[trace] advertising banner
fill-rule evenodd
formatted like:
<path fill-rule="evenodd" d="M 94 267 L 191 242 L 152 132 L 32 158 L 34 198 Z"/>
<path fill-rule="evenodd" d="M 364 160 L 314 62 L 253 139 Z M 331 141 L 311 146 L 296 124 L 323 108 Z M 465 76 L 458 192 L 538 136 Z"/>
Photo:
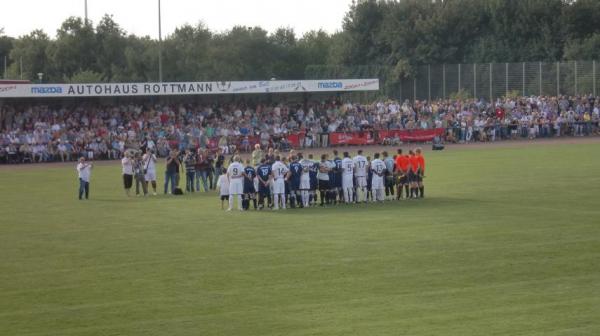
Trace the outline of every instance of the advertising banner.
<path fill-rule="evenodd" d="M 293 148 L 300 148 L 302 143 L 304 139 L 304 133 L 292 133 L 287 136 L 287 140 Z"/>
<path fill-rule="evenodd" d="M 366 132 L 335 132 L 329 134 L 329 143 L 332 145 L 366 145 L 375 143 L 373 132 L 364 131 Z"/>
<path fill-rule="evenodd" d="M 145 83 L 105 83 L 71 84 L 0 84 L 0 98 L 22 98 L 61 97 L 106 97 L 139 96 L 195 95 L 238 94 L 264 93 L 322 92 L 379 91 L 379 79 L 374 79 L 334 79 L 312 80 L 287 80 L 198 82 Z"/>
<path fill-rule="evenodd" d="M 444 136 L 444 128 L 438 128 L 436 129 L 426 129 L 404 130 L 395 130 L 379 131 L 379 140 L 382 141 L 386 138 L 399 138 L 403 142 L 419 142 L 432 141 L 435 136 Z"/>

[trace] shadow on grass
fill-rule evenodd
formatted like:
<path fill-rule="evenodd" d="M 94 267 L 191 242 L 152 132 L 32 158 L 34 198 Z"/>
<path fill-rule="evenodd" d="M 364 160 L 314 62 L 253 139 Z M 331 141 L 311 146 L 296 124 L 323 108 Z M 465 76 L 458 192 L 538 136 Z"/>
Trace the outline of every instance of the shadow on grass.
<path fill-rule="evenodd" d="M 185 194 L 180 196 L 170 195 L 160 193 L 155 196 L 151 195 L 145 196 L 135 196 L 135 195 L 128 197 L 124 195 L 120 196 L 106 197 L 107 196 L 93 197 L 89 201 L 104 203 L 113 203 L 140 202 L 151 202 L 153 203 L 157 201 L 164 202 L 174 202 L 187 201 L 202 200 L 209 199 L 218 200 L 218 196 L 211 194 Z"/>
<path fill-rule="evenodd" d="M 355 213 L 362 213 L 367 211 L 382 210 L 423 209 L 454 207 L 463 207 L 466 205 L 482 204 L 486 202 L 479 199 L 460 198 L 452 197 L 432 197 L 430 198 L 405 200 L 397 201 L 388 201 L 381 203 L 329 205 L 323 207 L 319 206 L 306 209 L 299 209 L 299 208 L 274 211 L 270 210 L 257 211 L 251 210 L 246 213 L 255 213 L 296 215 L 302 213 L 315 215 L 321 213 L 332 212 Z"/>
<path fill-rule="evenodd" d="M 295 215 L 302 214 L 311 215 L 345 213 L 362 213 L 374 211 L 388 211 L 421 210 L 426 211 L 431 209 L 450 208 L 458 208 L 471 207 L 475 205 L 482 205 L 488 201 L 476 199 L 453 197 L 427 197 L 423 199 L 416 199 L 396 201 L 387 201 L 382 203 L 354 204 L 347 204 L 311 207 L 307 209 L 302 209 L 298 208 L 274 211 L 269 209 L 256 211 L 252 209 L 243 213 L 248 215 L 255 214 L 268 215 Z M 160 206 L 161 203 L 170 207 L 178 203 L 186 207 L 196 200 L 204 199 L 206 197 L 159 195 L 158 196 L 138 197 L 130 197 L 114 198 L 102 197 L 94 198 L 86 202 L 127 205 L 128 204 L 138 206 L 146 202 L 152 206 Z M 209 209 L 219 211 L 219 203 L 215 203 L 213 208 Z M 200 209 L 207 205 L 202 205 Z"/>
<path fill-rule="evenodd" d="M 110 203 L 121 203 L 128 202 L 132 199 L 123 198 L 121 199 L 103 198 L 92 198 L 89 200 L 87 200 L 87 202 L 91 202 Z"/>

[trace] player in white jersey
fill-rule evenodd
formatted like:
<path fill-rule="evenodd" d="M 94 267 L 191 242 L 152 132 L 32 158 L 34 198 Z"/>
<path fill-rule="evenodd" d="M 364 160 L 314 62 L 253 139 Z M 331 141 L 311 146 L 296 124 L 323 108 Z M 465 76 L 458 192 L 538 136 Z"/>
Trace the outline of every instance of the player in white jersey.
<path fill-rule="evenodd" d="M 222 174 L 218 178 L 216 186 L 219 191 L 221 202 L 221 209 L 223 210 L 224 207 L 223 204 L 225 200 L 229 201 L 229 181 L 226 170 L 222 169 L 222 171 L 218 173 Z"/>
<path fill-rule="evenodd" d="M 384 182 L 384 177 L 386 169 L 386 165 L 380 158 L 380 153 L 374 153 L 374 159 L 371 163 L 372 179 L 371 187 L 373 191 L 374 197 L 375 200 L 380 202 L 384 201 L 384 191 L 385 187 Z"/>
<path fill-rule="evenodd" d="M 302 153 L 298 153 L 298 157 L 300 161 L 300 165 L 302 166 L 302 172 L 300 180 L 300 187 L 299 187 L 302 203 L 305 208 L 309 207 L 310 195 L 310 170 L 313 164 L 314 164 L 312 160 L 304 159 Z"/>
<path fill-rule="evenodd" d="M 152 149 L 148 148 L 142 159 L 144 167 L 145 173 L 145 179 L 146 185 L 150 181 L 153 189 L 153 195 L 155 196 L 157 195 L 156 190 L 157 183 L 156 182 L 156 166 L 157 158 Z"/>
<path fill-rule="evenodd" d="M 278 210 L 280 205 L 281 204 L 281 208 L 284 209 L 286 208 L 285 185 L 285 180 L 287 179 L 289 170 L 287 166 L 281 161 L 281 157 L 277 156 L 273 165 L 272 164 L 273 187 L 274 201 L 274 205 L 273 210 Z M 279 203 L 280 199 L 281 203 Z"/>
<path fill-rule="evenodd" d="M 353 180 L 354 168 L 354 164 L 353 160 L 349 156 L 348 152 L 343 152 L 343 158 L 341 162 L 342 168 L 342 189 L 344 200 L 346 204 L 351 203 L 353 200 L 354 185 Z"/>
<path fill-rule="evenodd" d="M 366 158 L 362 155 L 363 151 L 358 149 L 358 155 L 353 158 L 354 166 L 354 174 L 356 178 L 356 198 L 357 202 L 367 201 L 367 176 L 368 162 Z"/>
<path fill-rule="evenodd" d="M 234 202 L 234 198 L 237 198 L 238 204 L 238 210 L 242 211 L 243 179 L 246 175 L 244 171 L 244 166 L 240 162 L 240 158 L 237 154 L 233 158 L 233 162 L 228 166 L 227 173 L 228 178 L 230 182 L 229 185 L 229 207 L 226 211 L 231 211 L 233 207 Z"/>

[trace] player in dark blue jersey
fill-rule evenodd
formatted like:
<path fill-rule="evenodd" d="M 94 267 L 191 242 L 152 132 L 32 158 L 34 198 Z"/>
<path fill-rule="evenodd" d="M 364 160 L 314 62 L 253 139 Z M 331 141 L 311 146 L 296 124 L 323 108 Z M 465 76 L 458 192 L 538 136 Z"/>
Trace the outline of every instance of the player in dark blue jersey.
<path fill-rule="evenodd" d="M 258 179 L 259 209 L 263 209 L 265 205 L 264 204 L 264 200 L 266 196 L 268 203 L 269 208 L 272 203 L 271 195 L 271 191 L 270 187 L 272 166 L 266 163 L 266 159 L 264 157 L 260 162 L 260 164 L 256 170 L 257 177 Z"/>
<path fill-rule="evenodd" d="M 365 203 L 370 199 L 372 201 L 373 201 L 372 188 L 372 181 L 373 173 L 372 169 L 368 169 L 367 176 L 367 193 Z M 366 158 L 369 165 L 370 166 L 371 161 L 371 157 L 367 156 L 369 157 Z"/>
<path fill-rule="evenodd" d="M 308 159 L 313 162 L 309 172 L 310 184 L 310 202 L 311 206 L 317 203 L 317 194 L 318 182 L 317 175 L 319 171 L 320 166 L 319 162 L 314 160 L 313 155 L 314 154 L 309 154 Z"/>
<path fill-rule="evenodd" d="M 341 203 L 343 203 L 342 182 L 342 160 L 339 156 L 338 150 L 333 150 L 334 157 L 333 162 L 335 166 L 333 173 L 333 179 L 331 183 L 333 193 L 332 197 L 335 205 L 337 199 Z"/>
<path fill-rule="evenodd" d="M 246 166 L 244 169 L 246 175 L 243 182 L 243 189 L 244 197 L 242 202 L 242 206 L 244 210 L 248 210 L 250 205 L 250 200 L 252 200 L 255 211 L 257 208 L 256 192 L 254 182 L 254 178 L 256 177 L 256 173 L 255 169 L 251 165 L 251 161 L 246 159 Z"/>
<path fill-rule="evenodd" d="M 299 191 L 300 185 L 300 181 L 303 169 L 301 165 L 296 156 L 292 156 L 290 165 L 289 163 L 290 175 L 289 181 L 290 187 L 290 205 L 293 209 L 295 207 L 295 203 L 297 203 L 301 206 L 303 202 L 295 202 L 300 199 Z"/>

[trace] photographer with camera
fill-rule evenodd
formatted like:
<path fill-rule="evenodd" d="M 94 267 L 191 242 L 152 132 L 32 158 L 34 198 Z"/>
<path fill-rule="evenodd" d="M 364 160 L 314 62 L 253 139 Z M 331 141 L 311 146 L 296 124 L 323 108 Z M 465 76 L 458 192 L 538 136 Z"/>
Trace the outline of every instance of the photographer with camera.
<path fill-rule="evenodd" d="M 199 148 L 197 152 L 198 152 L 196 159 L 195 172 L 196 190 L 200 192 L 200 182 L 201 180 L 205 192 L 208 192 L 208 178 L 211 173 L 210 159 L 210 155 L 208 151 L 201 148 Z M 212 177 L 211 179 L 211 187 L 212 185 Z"/>
<path fill-rule="evenodd" d="M 186 179 L 186 192 L 195 192 L 194 186 L 195 170 L 196 161 L 196 157 L 190 149 L 186 149 L 183 161 L 185 165 Z"/>
<path fill-rule="evenodd" d="M 140 151 L 136 151 L 133 162 L 133 168 L 136 187 L 136 196 L 140 196 L 140 185 L 141 185 L 144 196 L 147 196 L 148 191 L 147 186 L 145 179 L 145 174 L 144 163 L 142 159 L 141 153 Z"/>
<path fill-rule="evenodd" d="M 78 165 L 77 163 L 76 169 L 78 173 L 79 182 L 79 191 L 78 195 L 80 201 L 85 193 L 85 199 L 87 200 L 89 196 L 89 184 L 91 175 L 92 163 L 87 163 L 85 157 L 80 157 Z"/>
<path fill-rule="evenodd" d="M 148 190 L 148 182 L 152 182 L 151 183 L 153 190 L 153 195 L 155 196 L 157 195 L 156 191 L 157 187 L 156 178 L 156 166 L 157 158 L 155 154 L 153 149 L 148 148 L 142 159 L 144 166 L 145 180 L 146 186 L 146 190 Z"/>
<path fill-rule="evenodd" d="M 166 161 L 165 181 L 164 186 L 164 194 L 172 194 L 177 185 L 178 177 L 181 164 L 179 157 L 179 150 L 172 150 L 169 155 Z M 170 182 L 170 188 L 168 187 Z"/>
<path fill-rule="evenodd" d="M 221 171 L 224 167 L 225 159 L 222 149 L 218 148 L 215 157 L 215 171 L 217 172 Z"/>

